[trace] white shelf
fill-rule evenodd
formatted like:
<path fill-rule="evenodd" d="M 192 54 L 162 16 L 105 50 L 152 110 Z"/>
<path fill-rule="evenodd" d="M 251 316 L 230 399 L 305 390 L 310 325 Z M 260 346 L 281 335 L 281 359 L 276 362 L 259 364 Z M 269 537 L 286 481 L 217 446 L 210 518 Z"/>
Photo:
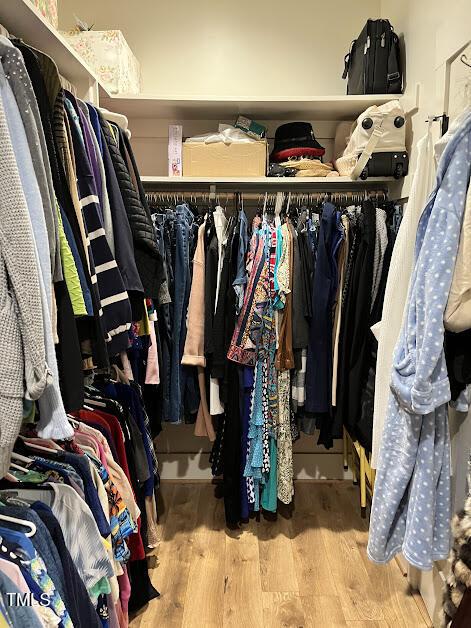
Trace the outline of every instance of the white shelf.
<path fill-rule="evenodd" d="M 178 120 L 217 119 L 234 119 L 240 112 L 261 120 L 288 120 L 305 118 L 309 120 L 353 120 L 368 107 L 374 104 L 379 105 L 394 99 L 395 95 L 343 95 L 290 98 L 283 97 L 271 99 L 225 98 L 214 96 L 201 97 L 171 96 L 161 96 L 141 94 L 113 96 L 102 99 L 102 104 L 111 110 L 123 114 L 129 118 L 158 118 Z"/>
<path fill-rule="evenodd" d="M 88 84 L 91 88 L 95 82 L 100 88 L 100 93 L 106 97 L 110 96 L 99 83 L 98 79 L 94 72 L 70 45 L 60 33 L 43 17 L 35 6 L 28 0 L 0 0 L 0 23 L 9 31 L 10 35 L 20 38 L 28 44 L 49 55 L 56 63 L 61 74 L 82 91 Z"/>
<path fill-rule="evenodd" d="M 157 176 L 141 176 L 142 183 L 146 186 L 157 186 L 161 187 L 166 186 L 171 187 L 215 185 L 229 187 L 237 187 L 241 186 L 250 187 L 262 186 L 283 187 L 313 188 L 370 186 L 380 184 L 387 184 L 396 180 L 392 177 L 370 177 L 365 181 L 360 179 L 353 181 L 348 177 L 284 177 L 280 178 L 274 177 L 245 177 L 241 178 L 233 177 L 179 177 Z"/>

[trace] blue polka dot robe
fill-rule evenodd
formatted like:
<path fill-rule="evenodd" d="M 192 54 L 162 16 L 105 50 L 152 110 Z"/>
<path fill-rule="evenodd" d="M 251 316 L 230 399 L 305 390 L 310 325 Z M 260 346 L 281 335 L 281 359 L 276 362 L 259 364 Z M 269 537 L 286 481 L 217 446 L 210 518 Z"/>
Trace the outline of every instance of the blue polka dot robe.
<path fill-rule="evenodd" d="M 400 336 L 396 345 L 391 378 L 391 391 L 379 456 L 371 516 L 368 549 L 369 559 L 379 563 L 387 562 L 400 551 L 412 565 L 420 569 L 431 569 L 433 561 L 446 558 L 449 554 L 451 505 L 450 490 L 450 441 L 448 423 L 448 406 L 450 391 L 444 352 L 444 330 L 443 319 L 451 284 L 458 247 L 471 167 L 471 114 L 467 114 L 446 147 L 439 163 L 435 187 L 420 218 L 415 247 L 415 264 L 409 289 L 409 295 Z"/>

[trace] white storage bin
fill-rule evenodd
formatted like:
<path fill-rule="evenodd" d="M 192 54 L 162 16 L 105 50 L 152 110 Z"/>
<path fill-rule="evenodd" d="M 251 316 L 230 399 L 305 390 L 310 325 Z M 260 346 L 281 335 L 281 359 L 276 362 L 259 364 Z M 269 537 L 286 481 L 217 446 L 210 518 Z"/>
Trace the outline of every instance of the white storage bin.
<path fill-rule="evenodd" d="M 64 33 L 67 40 L 96 73 L 105 87 L 113 94 L 138 94 L 141 90 L 140 79 L 141 81 L 140 65 L 130 48 L 120 30 L 92 31 L 70 32 Z"/>

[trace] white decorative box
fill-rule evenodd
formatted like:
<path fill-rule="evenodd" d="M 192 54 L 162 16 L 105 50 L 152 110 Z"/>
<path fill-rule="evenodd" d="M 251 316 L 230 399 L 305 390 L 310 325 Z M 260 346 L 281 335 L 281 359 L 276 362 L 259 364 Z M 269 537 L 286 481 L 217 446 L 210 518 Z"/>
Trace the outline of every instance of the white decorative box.
<path fill-rule="evenodd" d="M 84 31 L 63 33 L 73 47 L 96 73 L 105 87 L 113 94 L 138 94 L 141 90 L 141 78 L 140 65 L 130 48 L 120 30 L 94 31 Z"/>
<path fill-rule="evenodd" d="M 58 28 L 58 6 L 57 0 L 30 0 L 30 1 L 49 22 L 54 28 Z"/>

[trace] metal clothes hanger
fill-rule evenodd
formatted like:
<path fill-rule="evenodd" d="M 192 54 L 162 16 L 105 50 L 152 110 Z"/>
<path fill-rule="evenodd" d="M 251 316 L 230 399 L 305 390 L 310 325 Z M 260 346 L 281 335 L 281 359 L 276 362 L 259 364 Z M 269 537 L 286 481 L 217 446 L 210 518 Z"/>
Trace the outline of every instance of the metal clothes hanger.
<path fill-rule="evenodd" d="M 471 68 L 471 63 L 468 59 L 466 55 L 466 54 L 463 53 L 460 57 L 460 61 L 469 68 Z"/>

